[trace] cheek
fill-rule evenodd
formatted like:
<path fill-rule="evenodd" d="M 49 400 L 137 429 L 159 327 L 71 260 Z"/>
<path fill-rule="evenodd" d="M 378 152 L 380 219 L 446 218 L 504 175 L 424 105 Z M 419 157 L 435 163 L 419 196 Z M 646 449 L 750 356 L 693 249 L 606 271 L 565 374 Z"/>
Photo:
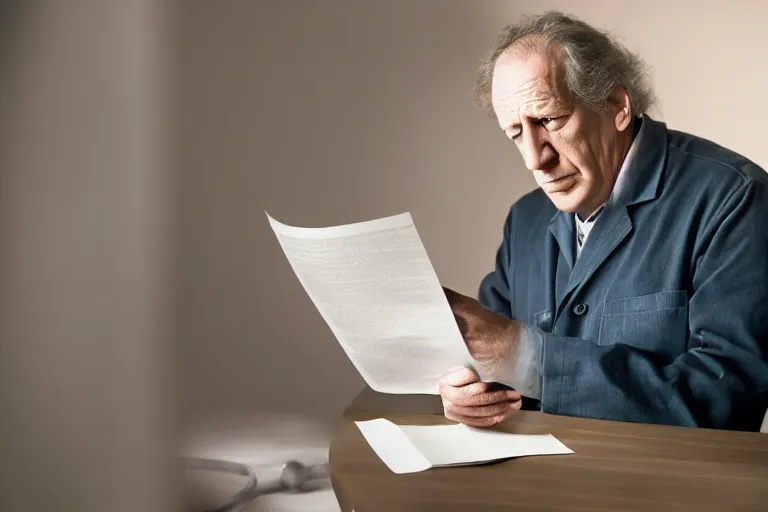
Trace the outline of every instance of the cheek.
<path fill-rule="evenodd" d="M 551 137 L 550 144 L 558 156 L 559 162 L 559 166 L 564 169 L 571 170 L 577 170 L 581 172 L 581 162 L 579 157 L 579 153 L 570 140 L 565 137 L 560 136 L 556 137 Z"/>
<path fill-rule="evenodd" d="M 591 182 L 595 180 L 594 172 L 592 170 L 594 166 L 591 163 L 589 147 L 585 140 L 578 138 L 573 133 L 566 132 L 562 133 L 558 133 L 558 137 L 552 139 L 553 147 L 555 147 L 560 157 L 562 166 L 574 169 L 579 172 L 581 181 L 586 181 Z"/>

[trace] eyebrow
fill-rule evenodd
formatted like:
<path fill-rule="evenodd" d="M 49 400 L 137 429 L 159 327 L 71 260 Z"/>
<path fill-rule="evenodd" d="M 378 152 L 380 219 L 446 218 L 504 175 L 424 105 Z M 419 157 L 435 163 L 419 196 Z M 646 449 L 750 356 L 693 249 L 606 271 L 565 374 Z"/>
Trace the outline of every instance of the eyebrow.
<path fill-rule="evenodd" d="M 537 105 L 533 105 L 528 113 L 530 114 L 530 117 L 536 118 L 551 117 L 551 111 L 558 111 L 566 107 L 565 105 L 554 97 L 550 97 L 544 104 L 544 106 L 539 108 Z M 550 115 L 542 115 L 545 113 L 550 113 Z"/>
<path fill-rule="evenodd" d="M 566 105 L 554 98 L 551 97 L 547 100 L 546 100 L 543 107 L 532 106 L 524 116 L 536 121 L 544 118 L 562 115 L 559 111 L 567 107 Z M 507 127 L 502 129 L 504 131 L 512 129 L 522 129 L 522 123 L 521 116 L 518 115 L 518 117 L 507 125 Z M 557 113 L 552 114 L 547 111 L 554 111 Z"/>

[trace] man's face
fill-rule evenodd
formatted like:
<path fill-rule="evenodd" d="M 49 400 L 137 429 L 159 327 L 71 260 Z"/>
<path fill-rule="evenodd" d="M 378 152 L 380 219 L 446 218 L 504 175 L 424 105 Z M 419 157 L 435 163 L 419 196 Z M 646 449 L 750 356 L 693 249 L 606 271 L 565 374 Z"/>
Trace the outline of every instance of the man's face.
<path fill-rule="evenodd" d="M 629 142 L 628 130 L 629 116 L 620 101 L 613 102 L 606 113 L 599 113 L 580 102 L 572 101 L 566 87 L 560 59 L 555 56 L 532 52 L 527 55 L 507 51 L 497 59 L 492 82 L 492 105 L 501 128 L 520 150 L 527 168 L 532 171 L 538 184 L 558 209 L 567 212 L 577 212 L 584 218 L 594 212 L 609 196 Z"/>

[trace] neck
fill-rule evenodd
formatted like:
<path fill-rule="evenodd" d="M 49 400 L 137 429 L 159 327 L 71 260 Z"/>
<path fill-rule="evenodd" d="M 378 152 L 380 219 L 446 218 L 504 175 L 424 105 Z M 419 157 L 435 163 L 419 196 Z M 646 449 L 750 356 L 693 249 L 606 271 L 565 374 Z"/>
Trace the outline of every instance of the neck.
<path fill-rule="evenodd" d="M 597 212 L 604 203 L 604 201 L 597 206 L 598 207 L 580 210 L 576 212 L 580 221 L 585 221 L 591 217 L 591 216 Z"/>

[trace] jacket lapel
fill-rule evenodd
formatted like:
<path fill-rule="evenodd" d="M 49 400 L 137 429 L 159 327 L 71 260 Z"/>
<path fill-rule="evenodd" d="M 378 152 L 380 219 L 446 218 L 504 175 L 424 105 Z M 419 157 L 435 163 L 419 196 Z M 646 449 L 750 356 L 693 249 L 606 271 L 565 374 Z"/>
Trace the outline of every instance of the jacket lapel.
<path fill-rule="evenodd" d="M 558 295 L 560 301 L 557 313 L 559 317 L 564 305 L 568 303 L 567 298 L 575 294 L 588 283 L 593 275 L 614 251 L 631 233 L 633 225 L 626 207 L 622 206 L 613 211 L 603 211 L 599 220 L 595 225 L 589 236 L 588 243 L 584 245 L 582 252 L 571 273 L 564 292 Z"/>
<path fill-rule="evenodd" d="M 553 315 L 564 296 L 574 264 L 575 256 L 575 229 L 573 219 L 569 214 L 558 212 L 551 220 L 549 224 L 550 238 L 553 242 L 554 250 L 548 252 L 551 258 L 550 265 L 552 274 L 549 281 L 554 288 Z"/>
<path fill-rule="evenodd" d="M 570 215 L 562 212 L 559 212 L 554 215 L 549 224 L 549 230 L 556 241 L 560 251 L 560 256 L 566 264 L 568 269 L 568 274 L 573 269 L 575 256 L 575 237 L 573 220 Z"/>

